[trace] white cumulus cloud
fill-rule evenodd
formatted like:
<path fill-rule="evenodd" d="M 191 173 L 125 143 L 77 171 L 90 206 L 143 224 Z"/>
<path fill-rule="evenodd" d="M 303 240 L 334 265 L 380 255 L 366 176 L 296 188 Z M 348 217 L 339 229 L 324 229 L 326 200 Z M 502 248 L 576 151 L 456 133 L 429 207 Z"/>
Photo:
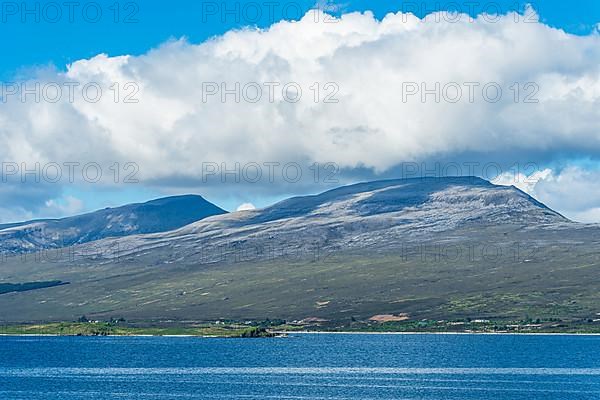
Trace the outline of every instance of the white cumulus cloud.
<path fill-rule="evenodd" d="M 135 162 L 139 167 L 141 181 L 198 178 L 203 172 L 203 161 L 229 165 L 270 162 L 333 162 L 343 168 L 367 168 L 378 174 L 404 162 L 441 158 L 459 160 L 465 154 L 493 155 L 515 153 L 547 158 L 558 152 L 600 157 L 600 35 L 574 36 L 536 21 L 527 22 L 516 14 L 503 15 L 494 22 L 481 16 L 473 20 L 465 15 L 455 23 L 430 17 L 423 21 L 410 14 L 389 14 L 380 21 L 369 12 L 344 14 L 334 23 L 316 23 L 312 13 L 297 22 L 282 21 L 265 30 L 249 29 L 233 31 L 196 45 L 184 40 L 171 41 L 141 56 L 113 56 L 102 55 L 72 63 L 65 74 L 45 71 L 35 78 L 45 82 L 98 82 L 104 93 L 98 102 L 85 101 L 77 88 L 73 103 L 64 96 L 58 103 L 28 101 L 23 103 L 10 96 L 0 110 L 1 159 L 23 162 L 94 161 L 109 165 L 114 162 Z M 297 103 L 285 99 L 281 89 L 290 82 L 303 91 Z M 222 99 L 222 85 L 230 91 L 240 84 L 239 101 L 231 92 Z M 495 102 L 483 99 L 501 87 L 503 95 Z M 422 99 L 423 89 L 434 90 L 439 85 L 440 102 L 431 92 Z M 259 86 L 263 95 L 254 102 Z"/>
<path fill-rule="evenodd" d="M 237 207 L 236 211 L 244 211 L 253 210 L 257 208 L 251 203 L 243 203 Z"/>
<path fill-rule="evenodd" d="M 567 217 L 579 222 L 600 222 L 600 185 L 600 170 L 590 170 L 577 166 L 573 166 L 557 171 L 547 169 L 527 175 L 523 173 L 514 174 L 506 173 L 495 179 L 492 183 L 503 185 L 513 185 L 524 191 L 554 209 L 559 210 Z"/>

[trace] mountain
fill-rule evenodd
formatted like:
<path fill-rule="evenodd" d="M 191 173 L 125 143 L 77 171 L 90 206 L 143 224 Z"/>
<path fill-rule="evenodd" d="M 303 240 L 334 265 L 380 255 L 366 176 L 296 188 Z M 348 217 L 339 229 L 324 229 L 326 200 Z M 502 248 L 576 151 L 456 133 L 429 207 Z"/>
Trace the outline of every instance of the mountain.
<path fill-rule="evenodd" d="M 290 198 L 263 209 L 232 213 L 194 223 L 174 231 L 153 235 L 135 236 L 94 244 L 102 248 L 120 247 L 122 256 L 133 256 L 153 250 L 159 255 L 159 249 L 169 248 L 178 259 L 193 262 L 201 250 L 206 262 L 213 256 L 224 257 L 229 250 L 233 257 L 245 249 L 256 250 L 266 246 L 282 250 L 317 245 L 323 248 L 336 247 L 345 250 L 370 244 L 380 247 L 395 248 L 399 240 L 408 241 L 420 240 L 441 233 L 471 227 L 520 225 L 527 226 L 569 225 L 573 223 L 515 187 L 498 186 L 477 177 L 444 178 L 421 178 L 368 182 L 338 188 L 316 195 Z"/>
<path fill-rule="evenodd" d="M 59 219 L 36 220 L 19 223 L 0 225 L 0 251 L 4 253 L 21 253 L 69 246 L 111 237 L 167 231 L 172 230 L 213 215 L 225 214 L 225 211 L 197 195 L 185 195 L 157 199 L 143 203 L 131 204 L 114 208 L 108 208 L 85 214 Z"/>
<path fill-rule="evenodd" d="M 3 264 L 3 281 L 11 283 L 63 281 L 69 284 L 24 292 L 1 294 L 0 305 L 5 320 L 71 320 L 83 314 L 97 318 L 124 317 L 129 320 L 205 320 L 322 319 L 341 324 L 382 315 L 407 315 L 409 319 L 500 318 L 595 318 L 600 298 L 600 226 L 573 222 L 514 187 L 497 186 L 477 177 L 423 178 L 369 182 L 342 187 L 316 195 L 291 198 L 263 209 L 216 215 L 167 232 L 107 238 L 58 250 L 47 258 L 8 260 Z"/>

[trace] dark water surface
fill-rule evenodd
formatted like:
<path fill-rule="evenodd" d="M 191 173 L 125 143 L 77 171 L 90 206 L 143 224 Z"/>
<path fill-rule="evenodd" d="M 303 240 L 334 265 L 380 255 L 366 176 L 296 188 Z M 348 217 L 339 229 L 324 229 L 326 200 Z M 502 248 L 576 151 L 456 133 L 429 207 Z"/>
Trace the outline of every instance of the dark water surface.
<path fill-rule="evenodd" d="M 152 337 L 0 337 L 0 399 L 44 400 L 119 399 L 358 399 L 497 400 L 600 399 L 600 336 L 516 335 L 363 335 L 297 334 L 287 338 L 259 339 L 219 339 Z"/>

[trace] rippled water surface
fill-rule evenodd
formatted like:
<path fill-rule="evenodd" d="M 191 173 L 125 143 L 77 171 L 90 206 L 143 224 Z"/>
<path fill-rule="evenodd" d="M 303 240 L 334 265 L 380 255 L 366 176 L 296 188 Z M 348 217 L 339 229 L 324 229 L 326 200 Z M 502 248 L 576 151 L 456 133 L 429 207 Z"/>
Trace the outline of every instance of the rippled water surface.
<path fill-rule="evenodd" d="M 600 399 L 600 336 L 518 335 L 364 335 L 298 334 L 285 338 L 261 339 L 226 339 L 147 337 L 0 337 L 0 399 L 46 400 L 115 399 L 359 399 L 495 400 Z"/>

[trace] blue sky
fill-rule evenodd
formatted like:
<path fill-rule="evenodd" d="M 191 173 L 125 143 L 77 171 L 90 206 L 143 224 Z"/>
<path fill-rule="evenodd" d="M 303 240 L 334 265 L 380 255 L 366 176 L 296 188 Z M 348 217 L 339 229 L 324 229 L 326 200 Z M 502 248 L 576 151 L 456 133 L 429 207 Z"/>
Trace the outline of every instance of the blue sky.
<path fill-rule="evenodd" d="M 55 24 L 54 9 L 39 10 L 40 22 L 36 24 L 34 14 L 22 14 L 26 9 L 34 10 L 38 1 L 27 0 L 19 3 L 18 10 L 5 9 L 2 18 L 2 32 L 4 39 L 0 43 L 0 69 L 3 79 L 8 80 L 18 73 L 25 73 L 30 67 L 53 65 L 60 69 L 70 62 L 102 53 L 112 55 L 141 54 L 172 38 L 188 37 L 191 42 L 199 43 L 212 36 L 250 24 L 262 27 L 266 27 L 283 18 L 296 19 L 315 5 L 314 1 L 297 0 L 291 1 L 208 1 L 175 0 L 167 2 L 158 0 L 126 1 L 103 0 L 89 3 L 101 4 L 102 15 L 96 23 L 95 8 L 84 9 L 85 1 L 81 1 L 81 7 L 73 7 L 73 22 L 69 21 L 67 8 L 60 8 L 63 15 Z M 333 13 L 371 10 L 379 19 L 389 12 L 406 11 L 413 12 L 420 17 L 435 10 L 458 10 L 476 15 L 481 12 L 499 10 L 505 13 L 514 10 L 522 11 L 526 4 L 533 4 L 543 22 L 575 34 L 588 34 L 600 20 L 600 2 L 592 0 L 582 0 L 575 2 L 552 0 L 533 2 L 519 0 L 481 1 L 417 1 L 371 0 L 365 1 L 324 2 L 319 6 Z M 238 6 L 240 18 L 233 15 L 217 16 L 222 9 L 235 10 Z M 252 9 L 252 4 L 259 4 L 264 7 L 261 11 L 262 18 L 257 18 Z M 273 18 L 269 14 L 269 9 L 273 9 Z M 219 11 L 214 11 L 214 5 L 218 5 Z M 247 15 L 248 19 L 244 20 L 242 15 Z M 263 6 L 270 3 L 274 6 Z"/>
<path fill-rule="evenodd" d="M 297 20 L 315 5 L 314 1 L 270 1 L 242 2 L 222 1 L 208 2 L 175 0 L 168 2 L 151 0 L 118 2 L 110 1 L 82 2 L 70 9 L 64 6 L 53 8 L 44 3 L 33 1 L 3 4 L 0 24 L 4 38 L 1 42 L 0 79 L 6 82 L 28 78 L 42 70 L 65 71 L 68 64 L 103 53 L 111 57 L 123 55 L 143 56 L 155 48 L 155 54 L 171 54 L 162 46 L 166 42 L 184 38 L 191 44 L 199 44 L 212 37 L 247 26 L 266 28 L 280 20 Z M 274 189 L 248 185 L 242 187 L 233 185 L 206 185 L 193 179 L 184 179 L 181 185 L 173 183 L 178 180 L 168 176 L 152 176 L 151 185 L 144 181 L 139 184 L 105 188 L 92 185 L 66 185 L 43 194 L 41 190 L 31 194 L 31 207 L 25 210 L 33 217 L 68 215 L 75 210 L 68 207 L 68 199 L 78 199 L 77 204 L 82 203 L 78 212 L 136 201 L 142 201 L 170 193 L 191 192 L 202 194 L 219 205 L 231 210 L 243 202 L 251 202 L 258 206 L 263 206 L 291 194 L 323 190 L 325 186 L 318 187 L 307 185 Z M 438 10 L 460 11 L 474 16 L 484 12 L 505 14 L 511 11 L 524 12 L 527 4 L 532 4 L 538 14 L 541 23 L 580 36 L 592 36 L 600 19 L 600 2 L 592 0 L 579 1 L 575 4 L 564 1 L 544 1 L 534 2 L 510 0 L 504 1 L 371 1 L 318 2 L 317 7 L 338 16 L 356 11 L 372 11 L 377 19 L 381 19 L 389 12 L 408 11 L 421 17 Z M 597 153 L 587 154 L 575 145 L 566 143 L 562 152 L 541 149 L 527 150 L 519 159 L 525 164 L 529 159 L 537 162 L 539 173 L 548 168 L 586 165 L 587 170 L 597 169 Z M 345 169 L 346 181 L 370 179 L 374 177 L 373 170 L 378 168 L 376 162 L 366 168 L 360 166 Z M 505 155 L 515 153 L 508 147 L 492 155 L 479 151 L 475 157 L 484 161 L 488 157 L 500 159 L 508 165 L 516 160 Z M 383 170 L 379 170 L 376 177 L 389 178 L 397 175 L 398 168 L 391 168 L 386 164 Z M 43 207 L 45 195 L 54 197 L 60 206 L 50 212 Z M 447 156 L 450 161 L 458 158 L 457 154 L 471 151 L 467 146 L 459 151 L 454 150 Z M 0 215 L 1 222 L 18 217 L 18 213 Z M 556 189 L 547 189 L 548 196 L 556 195 Z M 169 184 L 154 184 L 167 180 Z M 98 9 L 102 15 L 95 14 Z M 260 17 L 255 14 L 258 9 Z"/>

